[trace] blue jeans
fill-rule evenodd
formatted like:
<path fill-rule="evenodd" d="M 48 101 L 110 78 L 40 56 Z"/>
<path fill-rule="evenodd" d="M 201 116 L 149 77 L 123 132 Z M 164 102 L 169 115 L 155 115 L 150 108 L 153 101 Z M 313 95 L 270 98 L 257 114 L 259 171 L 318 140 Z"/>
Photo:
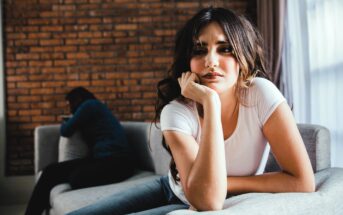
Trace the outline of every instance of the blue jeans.
<path fill-rule="evenodd" d="M 148 215 L 163 215 L 174 210 L 181 209 L 186 209 L 190 207 L 183 203 L 175 196 L 170 187 L 168 181 L 168 177 L 164 176 L 159 179 L 155 179 L 150 182 L 138 186 L 113 195 L 99 201 L 93 204 L 77 210 L 67 214 L 68 215 L 118 215 L 125 214 Z"/>

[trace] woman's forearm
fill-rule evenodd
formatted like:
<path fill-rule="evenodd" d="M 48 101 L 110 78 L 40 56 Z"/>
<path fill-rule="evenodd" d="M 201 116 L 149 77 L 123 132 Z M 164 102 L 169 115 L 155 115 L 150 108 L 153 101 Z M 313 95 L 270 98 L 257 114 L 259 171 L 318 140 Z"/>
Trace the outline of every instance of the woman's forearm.
<path fill-rule="evenodd" d="M 227 189 L 229 193 L 237 194 L 241 193 L 254 192 L 269 192 L 273 193 L 282 192 L 312 192 L 315 190 L 314 183 L 311 177 L 307 177 L 306 175 L 300 176 L 294 176 L 284 172 L 273 172 L 271 173 L 266 173 L 262 175 L 253 176 L 237 177 L 227 177 Z"/>
<path fill-rule="evenodd" d="M 221 118 L 220 103 L 219 98 L 215 97 L 208 100 L 203 103 L 204 115 L 202 129 L 201 140 L 198 153 L 192 167 L 187 181 L 188 197 L 192 202 L 193 206 L 200 210 L 212 210 L 221 209 L 226 196 L 226 186 L 227 188 L 226 174 L 225 153 Z"/>

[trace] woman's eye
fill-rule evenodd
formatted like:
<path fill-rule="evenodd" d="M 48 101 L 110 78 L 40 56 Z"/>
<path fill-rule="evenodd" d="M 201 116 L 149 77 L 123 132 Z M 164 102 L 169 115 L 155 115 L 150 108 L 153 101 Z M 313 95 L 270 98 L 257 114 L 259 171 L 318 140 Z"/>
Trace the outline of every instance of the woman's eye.
<path fill-rule="evenodd" d="M 231 46 L 227 46 L 225 47 L 221 47 L 219 48 L 219 52 L 228 54 L 232 54 L 233 52 L 233 48 Z"/>
<path fill-rule="evenodd" d="M 192 56 L 196 56 L 205 55 L 207 53 L 207 49 L 201 48 L 195 48 L 194 50 L 193 48 L 192 55 Z"/>

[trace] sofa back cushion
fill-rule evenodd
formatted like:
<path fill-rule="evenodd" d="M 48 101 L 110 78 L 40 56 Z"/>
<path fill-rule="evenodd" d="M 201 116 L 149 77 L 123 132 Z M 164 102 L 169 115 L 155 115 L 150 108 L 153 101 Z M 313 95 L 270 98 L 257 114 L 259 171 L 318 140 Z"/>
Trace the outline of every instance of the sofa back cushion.
<path fill-rule="evenodd" d="M 328 129 L 322 126 L 309 124 L 298 124 L 298 127 L 307 151 L 312 165 L 313 171 L 316 172 L 331 166 L 330 145 L 330 133 Z M 269 172 L 280 171 L 280 168 L 278 164 L 271 151 L 266 165 L 265 172 Z"/>

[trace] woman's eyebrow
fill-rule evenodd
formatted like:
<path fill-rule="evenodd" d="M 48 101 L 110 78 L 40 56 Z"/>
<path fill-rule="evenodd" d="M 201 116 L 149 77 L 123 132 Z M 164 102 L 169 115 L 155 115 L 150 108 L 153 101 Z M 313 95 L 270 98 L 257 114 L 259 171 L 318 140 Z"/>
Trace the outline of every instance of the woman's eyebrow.
<path fill-rule="evenodd" d="M 228 44 L 230 43 L 226 40 L 220 40 L 215 43 L 221 45 L 224 44 Z"/>
<path fill-rule="evenodd" d="M 218 45 L 223 45 L 224 44 L 225 45 L 230 43 L 226 40 L 220 40 L 215 43 Z M 196 41 L 195 44 L 198 45 L 202 46 L 206 46 L 209 44 L 206 42 L 200 41 Z"/>

